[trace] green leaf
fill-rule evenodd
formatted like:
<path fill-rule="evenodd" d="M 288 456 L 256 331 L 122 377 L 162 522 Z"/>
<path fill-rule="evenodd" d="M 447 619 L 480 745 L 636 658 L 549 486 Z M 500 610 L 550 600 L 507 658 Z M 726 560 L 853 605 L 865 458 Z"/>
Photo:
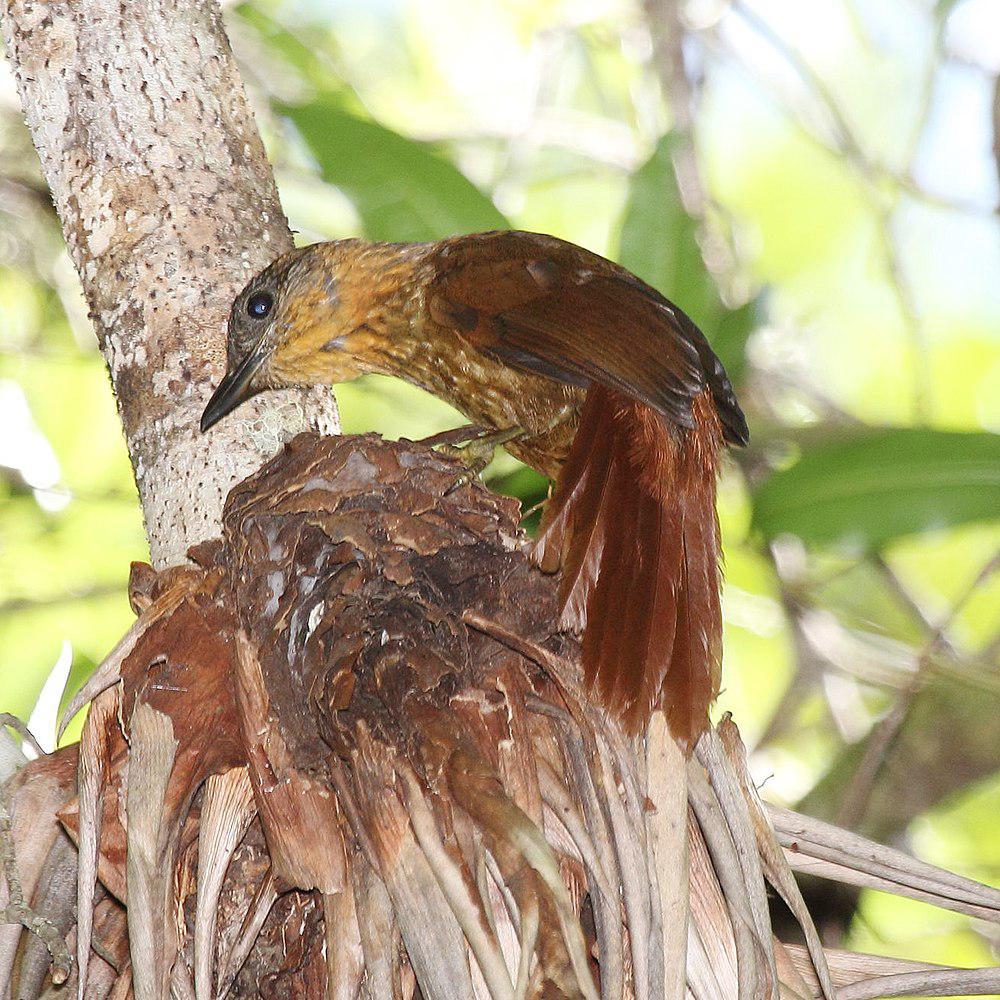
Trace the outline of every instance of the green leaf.
<path fill-rule="evenodd" d="M 728 309 L 723 306 L 714 328 L 709 328 L 706 333 L 715 351 L 723 363 L 732 382 L 737 385 L 743 380 L 747 365 L 746 349 L 751 334 L 763 323 L 765 314 L 764 295 L 759 295 L 735 309 Z"/>
<path fill-rule="evenodd" d="M 510 228 L 509 223 L 489 199 L 431 144 L 415 141 L 373 121 L 364 119 L 344 108 L 339 98 L 325 95 L 308 104 L 280 108 L 296 126 L 317 161 L 324 180 L 342 190 L 353 201 L 363 221 L 366 236 L 375 240 L 408 241 L 431 240 L 466 232 Z"/>
<path fill-rule="evenodd" d="M 1000 514 L 1000 436 L 986 433 L 966 433 L 910 428 L 872 428 L 808 449 L 792 467 L 773 473 L 754 492 L 753 524 L 769 539 L 783 533 L 792 533 L 811 543 L 845 542 L 873 549 L 899 536 L 976 521 L 995 520 Z"/>
<path fill-rule="evenodd" d="M 679 140 L 669 132 L 660 141 L 650 157 L 633 176 L 620 234 L 618 260 L 624 266 L 677 303 L 700 324 L 715 316 L 719 304 L 717 291 L 705 267 L 696 238 L 697 223 L 684 209 L 671 161 Z"/>
<path fill-rule="evenodd" d="M 716 349 L 732 380 L 737 383 L 745 370 L 745 349 L 748 338 L 759 323 L 760 301 L 754 300 L 734 310 L 728 309 L 721 299 L 717 285 L 705 265 L 697 239 L 698 224 L 684 208 L 671 161 L 679 141 L 673 133 L 663 136 L 649 159 L 633 176 L 619 239 L 618 261 L 669 298 L 692 317 Z"/>

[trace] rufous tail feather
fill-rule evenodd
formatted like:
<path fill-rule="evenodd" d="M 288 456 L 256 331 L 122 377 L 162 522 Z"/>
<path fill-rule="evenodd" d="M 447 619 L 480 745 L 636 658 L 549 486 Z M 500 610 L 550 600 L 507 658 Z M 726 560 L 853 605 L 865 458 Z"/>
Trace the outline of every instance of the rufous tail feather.
<path fill-rule="evenodd" d="M 721 664 L 720 543 L 716 506 L 716 476 L 723 428 L 708 390 L 693 399 L 694 429 L 676 428 L 647 406 L 600 386 L 590 387 L 575 440 L 546 511 L 533 555 L 544 571 L 563 570 L 560 582 L 561 625 L 583 632 L 583 661 L 587 684 L 633 733 L 643 727 L 654 709 L 663 707 L 672 736 L 689 753 L 708 724 L 708 708 L 718 691 Z"/>

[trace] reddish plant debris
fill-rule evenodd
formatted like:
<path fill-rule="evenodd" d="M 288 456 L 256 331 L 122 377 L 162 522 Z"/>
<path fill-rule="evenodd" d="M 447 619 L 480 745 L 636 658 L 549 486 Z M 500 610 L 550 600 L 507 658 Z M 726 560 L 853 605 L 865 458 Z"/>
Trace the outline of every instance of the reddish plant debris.
<path fill-rule="evenodd" d="M 438 995 L 473 996 L 474 980 L 505 996 L 521 973 L 528 996 L 596 996 L 595 979 L 626 979 L 628 914 L 617 902 L 592 906 L 593 880 L 617 881 L 614 839 L 599 803 L 607 792 L 595 739 L 611 753 L 618 781 L 638 782 L 628 744 L 614 725 L 579 697 L 578 641 L 557 632 L 555 584 L 523 554 L 519 504 L 473 483 L 453 489 L 463 470 L 453 461 L 410 442 L 301 435 L 228 497 L 222 539 L 192 549 L 190 564 L 157 574 L 141 563 L 133 567 L 130 597 L 139 619 L 88 695 L 97 697 L 82 744 L 78 797 L 70 784 L 77 762 L 67 751 L 21 773 L 18 796 L 39 769 L 62 767 L 58 794 L 47 810 L 80 845 L 81 955 L 91 954 L 87 978 L 94 995 L 129 995 L 210 995 L 232 983 L 229 996 L 352 996 L 363 979 L 372 996 Z M 205 822 L 205 780 L 245 766 L 256 816 L 247 830 L 222 801 Z M 199 963 L 198 855 L 209 850 L 227 871 L 211 907 L 215 920 L 210 958 Z M 540 766 L 580 812 L 575 839 L 542 795 Z M 124 906 L 130 927 L 151 928 L 146 948 L 128 948 Z M 581 854 L 579 837 L 606 845 L 600 863 Z M 7 968 L 16 983 L 27 974 L 24 959 L 9 954 Z M 643 839 L 643 819 L 635 815 L 633 835 Z M 612 958 L 594 961 L 602 946 Z"/>

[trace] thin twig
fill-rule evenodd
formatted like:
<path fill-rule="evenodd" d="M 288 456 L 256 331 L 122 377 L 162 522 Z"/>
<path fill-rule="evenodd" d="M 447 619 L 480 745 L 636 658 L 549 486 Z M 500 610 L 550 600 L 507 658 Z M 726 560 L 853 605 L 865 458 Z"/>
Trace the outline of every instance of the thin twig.
<path fill-rule="evenodd" d="M 495 857 L 485 844 L 481 845 L 482 855 L 484 865 L 503 901 L 512 925 L 519 923 L 521 919 L 517 902 L 509 887 L 506 883 Z"/>
<path fill-rule="evenodd" d="M 993 923 L 1000 923 L 1000 911 L 983 906 L 966 903 L 949 895 L 930 892 L 916 888 L 898 877 L 880 876 L 860 869 L 853 858 L 843 863 L 825 860 L 786 846 L 782 851 L 790 868 L 797 872 L 843 885 L 870 889 L 901 896 Z M 797 843 L 798 848 L 810 846 Z"/>
<path fill-rule="evenodd" d="M 67 980 L 72 967 L 72 960 L 64 938 L 53 922 L 35 911 L 25 902 L 18 869 L 12 826 L 12 811 L 9 796 L 9 782 L 0 784 L 0 860 L 8 892 L 8 905 L 0 910 L 0 923 L 20 924 L 43 941 L 52 959 L 52 982 L 59 986 Z"/>
<path fill-rule="evenodd" d="M 598 798 L 595 779 L 588 763 L 588 754 L 581 732 L 567 720 L 563 720 L 565 739 L 564 748 L 579 800 L 583 806 L 584 817 L 601 866 L 608 874 L 613 884 L 618 884 L 621 878 L 605 811 Z M 601 988 L 603 1000 L 620 1000 L 623 994 L 625 979 L 625 960 L 624 930 L 619 899 L 609 900 L 599 891 L 592 898 L 596 904 L 593 908 L 602 962 Z"/>
<path fill-rule="evenodd" d="M 806 944 L 806 949 L 821 996 L 827 1000 L 834 998 L 836 993 L 819 935 L 791 869 L 779 844 L 773 827 L 749 771 L 745 749 L 737 727 L 728 712 L 719 723 L 716 732 L 734 771 L 745 799 L 757 839 L 758 849 L 766 878 L 778 893 L 800 925 Z"/>
<path fill-rule="evenodd" d="M 912 996 L 1000 995 L 1000 967 L 975 969 L 947 969 L 938 971 L 905 973 L 869 979 L 842 987 L 838 992 L 838 1000 L 876 1000 L 883 997 Z"/>
<path fill-rule="evenodd" d="M 994 923 L 1000 923 L 1000 891 L 983 884 L 921 861 L 899 851 L 823 821 L 768 804 L 767 811 L 779 841 L 786 851 L 790 864 L 800 870 L 815 870 L 817 874 L 853 884 L 872 884 L 871 879 L 877 880 L 878 887 L 890 892 L 922 899 L 959 912 L 968 912 Z"/>
<path fill-rule="evenodd" d="M 608 752 L 603 742 L 599 740 L 597 744 L 597 761 L 592 772 L 594 783 L 603 793 L 603 803 L 609 817 L 622 888 L 622 898 L 626 915 L 633 972 L 633 984 L 636 1000 L 643 1000 L 656 994 L 650 990 L 659 990 L 662 982 L 662 961 L 655 983 L 651 968 L 651 949 L 662 950 L 662 934 L 659 927 L 655 939 L 651 912 L 653 887 L 649 883 L 644 846 L 619 794 Z"/>
<path fill-rule="evenodd" d="M 696 756 L 703 766 L 728 826 L 743 878 L 748 906 L 753 920 L 752 926 L 773 984 L 778 980 L 772 944 L 771 925 L 765 882 L 756 832 L 751 821 L 749 807 L 731 762 L 716 731 L 709 729 L 696 746 Z"/>
<path fill-rule="evenodd" d="M 922 686 L 925 673 L 951 625 L 978 589 L 1000 566 L 1000 550 L 988 559 L 965 592 L 958 599 L 947 616 L 932 632 L 917 659 L 917 666 L 908 683 L 898 694 L 891 708 L 873 729 L 868 739 L 864 754 L 842 799 L 836 815 L 837 825 L 855 827 L 862 818 L 887 755 L 903 727 L 915 696 Z"/>
<path fill-rule="evenodd" d="M 0 713 L 0 726 L 5 726 L 13 730 L 32 746 L 39 758 L 46 756 L 46 753 L 26 724 L 16 716 L 10 713 Z"/>
<path fill-rule="evenodd" d="M 911 284 L 904 268 L 894 231 L 894 216 L 899 197 L 899 184 L 893 194 L 886 197 L 883 179 L 886 171 L 874 163 L 858 142 L 852 128 L 833 93 L 822 78 L 794 47 L 787 42 L 768 22 L 741 0 L 735 0 L 731 9 L 778 52 L 820 102 L 828 114 L 839 151 L 850 159 L 867 182 L 873 195 L 873 205 L 878 215 L 878 229 L 892 291 L 905 326 L 909 334 L 913 359 L 914 389 L 914 409 L 916 418 L 923 421 L 928 415 L 930 384 L 926 361 L 927 343 Z"/>
<path fill-rule="evenodd" d="M 520 955 L 515 986 L 515 1000 L 523 1000 L 527 996 L 532 959 L 537 942 L 539 929 L 539 915 L 537 899 L 526 899 L 521 915 L 519 934 Z"/>

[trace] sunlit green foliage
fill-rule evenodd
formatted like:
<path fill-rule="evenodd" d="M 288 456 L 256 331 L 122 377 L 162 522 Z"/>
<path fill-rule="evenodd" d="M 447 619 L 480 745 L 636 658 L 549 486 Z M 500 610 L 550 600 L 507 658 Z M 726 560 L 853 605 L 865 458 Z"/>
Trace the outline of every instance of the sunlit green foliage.
<path fill-rule="evenodd" d="M 789 532 L 808 542 L 852 544 L 859 548 L 874 548 L 909 534 L 994 518 L 1000 509 L 1000 436 L 986 433 L 938 431 L 926 428 L 868 428 L 849 432 L 839 439 L 802 444 L 800 455 L 789 467 L 773 472 L 756 491 L 754 502 L 755 524 L 769 540 Z"/>
<path fill-rule="evenodd" d="M 292 224 L 302 242 L 353 235 L 419 240 L 506 225 L 552 232 L 620 260 L 679 303 L 705 328 L 739 387 L 751 421 L 752 447 L 729 458 L 719 494 L 727 575 L 725 687 L 718 710 L 733 710 L 770 795 L 789 803 L 802 798 L 829 819 L 859 794 L 855 769 L 893 704 L 907 706 L 892 745 L 912 762 L 904 780 L 922 791 L 916 812 L 893 774 L 877 771 L 853 823 L 908 842 L 927 859 L 996 883 L 1000 692 L 1000 521 L 1000 236 L 990 114 L 994 73 L 1000 68 L 1000 20 L 985 0 L 701 4 L 685 45 L 696 102 L 693 137 L 678 128 L 640 5 L 618 0 L 581 4 L 563 0 L 384 0 L 335 4 L 254 0 L 228 9 L 228 21 Z M 65 640 L 71 644 L 75 685 L 132 618 L 123 591 L 130 561 L 146 553 L 122 438 L 98 354 L 8 86 L 0 116 L 0 706 L 26 717 Z M 847 934 L 852 946 L 930 960 L 984 964 L 997 956 L 969 919 L 866 893 Z M 370 378 L 338 389 L 345 430 L 422 437 L 459 421 L 452 410 L 399 383 Z M 531 503 L 545 495 L 541 479 L 505 456 L 490 469 L 490 483 Z M 690 137 L 705 191 L 683 197 L 673 168 Z"/>

